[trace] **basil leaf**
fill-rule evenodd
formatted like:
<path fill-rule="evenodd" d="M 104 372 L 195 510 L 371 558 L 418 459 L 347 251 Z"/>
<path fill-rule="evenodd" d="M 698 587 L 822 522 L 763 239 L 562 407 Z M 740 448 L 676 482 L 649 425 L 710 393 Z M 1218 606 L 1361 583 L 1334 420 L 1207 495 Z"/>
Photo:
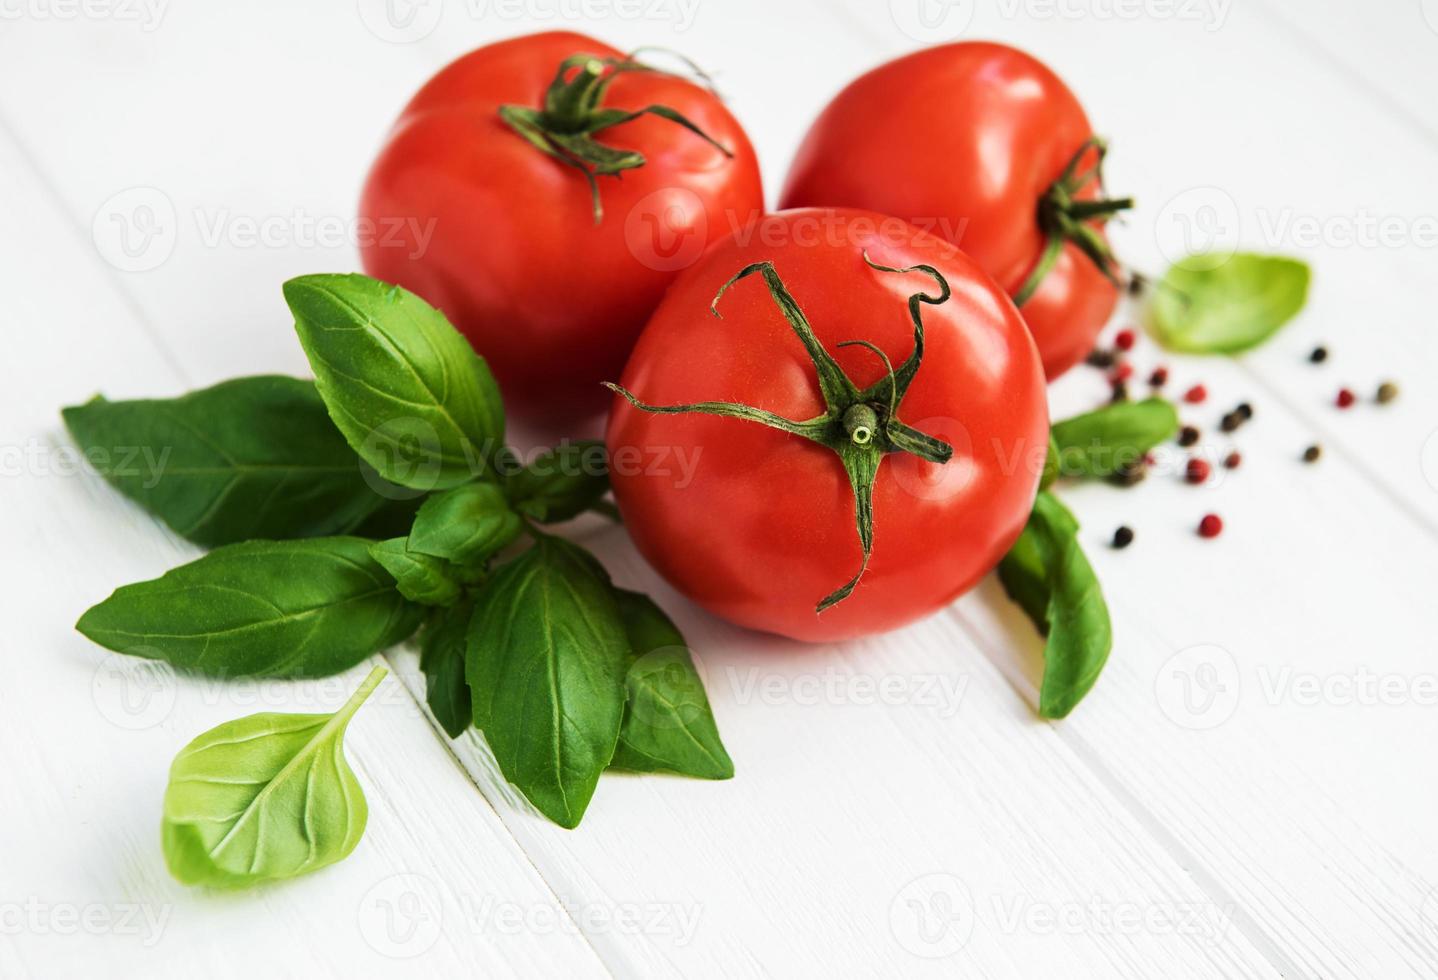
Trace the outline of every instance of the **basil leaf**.
<path fill-rule="evenodd" d="M 418 625 L 418 609 L 403 598 L 390 575 L 368 554 L 370 542 L 349 536 L 291 541 L 256 541 L 223 546 L 156 579 L 122 587 L 83 615 L 75 627 L 93 641 L 118 652 L 166 661 L 178 668 L 216 676 L 314 677 L 347 670 L 374 652 L 405 640 Z"/>
<path fill-rule="evenodd" d="M 312 382 L 278 376 L 239 378 L 176 398 L 110 402 L 100 398 L 61 411 L 66 427 L 92 464 L 111 484 L 192 542 L 211 547 L 254 538 L 299 538 L 349 532 L 394 497 L 411 493 L 384 481 L 357 458 L 331 420 Z"/>
<path fill-rule="evenodd" d="M 526 553 L 499 568 L 479 595 L 469 635 L 466 676 L 473 695 L 473 723 L 483 731 L 503 774 L 546 816 L 569 829 L 579 823 L 600 776 L 614 755 L 625 701 L 624 675 L 629 657 L 629 641 L 606 575 L 589 553 L 561 540 L 544 536 Z"/>
<path fill-rule="evenodd" d="M 1152 397 L 1138 402 L 1118 402 L 1052 425 L 1051 436 L 1058 453 L 1059 472 L 1065 476 L 1083 476 L 1106 477 L 1138 462 L 1154 447 L 1172 438 L 1179 429 L 1178 413 L 1172 404 L 1161 398 Z"/>
<path fill-rule="evenodd" d="M 420 509 L 409 535 L 408 548 L 412 551 L 447 559 L 460 564 L 469 564 L 490 557 L 515 539 L 521 528 L 520 518 L 513 512 L 500 489 L 489 483 L 471 483 L 438 494 L 428 499 Z"/>
<path fill-rule="evenodd" d="M 420 667 L 427 680 L 426 700 L 435 717 L 450 738 L 458 738 L 472 723 L 472 695 L 465 676 L 467 635 L 473 608 L 472 604 L 463 603 L 446 609 L 436 610 L 422 632 L 420 640 Z"/>
<path fill-rule="evenodd" d="M 1060 465 L 1058 449 L 1051 431 L 1049 438 L 1041 476 L 1039 489 L 1044 490 L 1053 484 L 1059 475 Z"/>
<path fill-rule="evenodd" d="M 604 443 L 596 441 L 581 441 L 562 445 L 542 452 L 523 469 L 508 478 L 506 485 L 507 495 L 517 512 L 543 523 L 554 523 L 571 519 L 595 505 L 610 490 Z"/>
<path fill-rule="evenodd" d="M 387 672 L 376 666 L 342 708 L 333 714 L 255 714 L 219 725 L 190 742 L 173 761 L 163 806 L 162 847 L 171 874 L 184 884 L 234 888 L 301 875 L 340 861 L 354 850 L 364 833 L 368 809 L 361 787 L 343 755 L 343 737 L 349 721 Z"/>
<path fill-rule="evenodd" d="M 1046 634 L 1045 669 L 1040 692 L 1039 714 L 1047 718 L 1065 718 L 1092 688 L 1108 658 L 1112 643 L 1110 616 L 1096 576 L 1078 544 L 1076 519 L 1051 493 L 1040 492 L 1028 522 L 1017 543 L 999 564 L 999 578 L 1006 591 L 1027 613 L 1041 633 Z"/>
<path fill-rule="evenodd" d="M 406 538 L 395 538 L 372 544 L 369 549 L 370 556 L 395 578 L 399 592 L 408 600 L 426 605 L 443 606 L 452 603 L 460 595 L 460 586 L 448 563 L 442 559 L 407 550 Z"/>
<path fill-rule="evenodd" d="M 1149 319 L 1152 332 L 1163 345 L 1173 350 L 1202 353 L 1237 353 L 1261 344 L 1304 307 L 1310 280 L 1310 268 L 1300 260 L 1253 254 L 1236 254 L 1218 265 L 1213 257 L 1195 256 L 1171 267 L 1153 295 Z"/>
<path fill-rule="evenodd" d="M 617 589 L 613 590 L 632 649 L 626 680 L 628 698 L 618 744 L 610 767 L 635 771 L 662 771 L 709 779 L 728 779 L 734 776 L 734 766 L 721 741 L 703 684 L 681 632 L 647 595 Z"/>
<path fill-rule="evenodd" d="M 285 282 L 284 295 L 295 317 L 297 333 L 316 375 L 318 391 L 351 447 L 388 480 L 425 491 L 463 484 L 481 474 L 503 441 L 504 419 L 499 393 L 488 367 L 441 313 L 410 292 L 361 275 L 310 275 Z"/>

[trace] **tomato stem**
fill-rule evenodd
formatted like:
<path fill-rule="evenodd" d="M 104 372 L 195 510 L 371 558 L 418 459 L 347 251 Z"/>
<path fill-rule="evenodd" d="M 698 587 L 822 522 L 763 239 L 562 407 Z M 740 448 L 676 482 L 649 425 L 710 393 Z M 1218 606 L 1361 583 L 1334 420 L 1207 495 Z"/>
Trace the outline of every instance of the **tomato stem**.
<path fill-rule="evenodd" d="M 848 341 L 838 346 L 863 345 L 885 364 L 885 377 L 863 390 L 855 385 L 816 337 L 800 306 L 789 292 L 771 261 L 749 264 L 720 287 L 710 309 L 719 318 L 718 302 L 731 286 L 757 272 L 764 280 L 771 297 L 805 348 L 815 368 L 827 410 L 813 419 L 797 421 L 748 405 L 714 401 L 662 406 L 647 404 L 619 384 L 606 384 L 638 410 L 661 414 L 697 413 L 736 418 L 761 424 L 815 442 L 839 455 L 855 499 L 855 523 L 862 550 L 861 566 L 849 581 L 816 603 L 819 614 L 851 595 L 867 568 L 873 541 L 873 490 L 880 463 L 888 453 L 907 453 L 937 464 L 949 462 L 954 450 L 948 443 L 918 431 L 898 420 L 897 410 L 923 359 L 924 337 L 921 305 L 941 305 L 951 294 L 946 279 L 934 267 L 922 264 L 899 269 L 875 264 L 865 252 L 862 259 L 874 271 L 898 274 L 927 273 L 937 282 L 941 292 L 936 296 L 921 292 L 910 295 L 908 305 L 914 328 L 914 350 L 897 371 L 881 348 L 867 340 Z"/>
<path fill-rule="evenodd" d="M 1120 286 L 1119 265 L 1106 241 L 1093 222 L 1105 220 L 1134 206 L 1133 198 L 1104 198 L 1103 162 L 1107 152 L 1107 144 L 1099 137 L 1089 137 L 1073 156 L 1059 177 L 1039 200 L 1037 220 L 1046 238 L 1045 247 L 1034 267 L 1013 297 L 1016 305 L 1021 306 L 1031 298 L 1055 266 L 1066 244 L 1072 242 L 1116 286 Z M 1093 199 L 1079 199 L 1079 194 L 1096 184 L 1100 196 Z M 1095 156 L 1093 166 L 1081 171 L 1081 163 L 1092 152 Z"/>
<path fill-rule="evenodd" d="M 707 134 L 687 117 L 665 105 L 650 105 L 634 111 L 602 107 L 603 98 L 611 82 L 622 73 L 637 71 L 661 71 L 634 59 L 634 54 L 619 58 L 577 54 L 562 60 L 539 109 L 507 103 L 498 109 L 501 120 L 536 149 L 581 172 L 589 185 L 595 224 L 602 222 L 603 214 L 597 177 L 620 175 L 623 171 L 643 166 L 647 159 L 638 151 L 617 149 L 600 143 L 593 138 L 597 133 L 647 115 L 665 119 L 689 130 L 732 159 L 733 152 Z M 709 77 L 684 58 L 699 78 L 707 83 Z"/>

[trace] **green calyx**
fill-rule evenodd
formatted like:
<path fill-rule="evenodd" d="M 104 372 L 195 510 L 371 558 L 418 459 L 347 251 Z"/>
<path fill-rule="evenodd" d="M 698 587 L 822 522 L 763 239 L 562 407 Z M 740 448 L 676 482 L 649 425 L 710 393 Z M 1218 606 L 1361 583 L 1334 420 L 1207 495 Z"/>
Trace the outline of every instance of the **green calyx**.
<path fill-rule="evenodd" d="M 696 134 L 732 159 L 733 153 L 676 110 L 662 105 L 650 105 L 635 111 L 601 107 L 609 85 L 622 73 L 638 71 L 660 71 L 635 59 L 636 52 L 621 58 L 577 54 L 563 60 L 546 93 L 541 109 L 509 104 L 499 107 L 500 118 L 521 137 L 542 152 L 582 172 L 590 186 L 596 225 L 603 217 L 597 177 L 612 176 L 645 165 L 645 157 L 637 151 L 616 148 L 599 143 L 594 137 L 605 130 L 648 114 L 668 120 Z M 707 85 L 708 77 L 685 58 L 687 66 Z"/>
<path fill-rule="evenodd" d="M 1119 266 L 1108 244 L 1092 223 L 1112 216 L 1135 206 L 1132 198 L 1106 198 L 1102 168 L 1107 149 L 1106 143 L 1098 137 L 1090 137 L 1076 152 L 1060 176 L 1039 200 L 1037 219 L 1046 239 L 1046 246 L 1038 262 L 1012 299 L 1020 307 L 1031 298 L 1056 264 L 1066 242 L 1073 242 L 1113 284 L 1120 285 Z M 1099 193 L 1095 199 L 1080 199 L 1079 195 L 1092 186 L 1097 186 Z M 1083 159 L 1092 150 L 1097 156 L 1091 167 L 1080 170 Z"/>
<path fill-rule="evenodd" d="M 848 341 L 837 346 L 861 346 L 873 353 L 885 367 L 885 376 L 863 390 L 856 386 L 818 340 L 804 314 L 780 278 L 772 262 L 765 261 L 746 266 L 720 288 L 710 309 L 719 318 L 718 301 L 731 286 L 754 273 L 761 274 L 776 305 L 801 341 L 815 367 L 826 408 L 819 416 L 798 422 L 748 405 L 726 402 L 705 402 L 666 406 L 649 405 L 618 384 L 606 384 L 641 411 L 664 414 L 696 413 L 744 419 L 807 439 L 838 454 L 854 494 L 856 527 L 862 550 L 862 565 L 849 581 L 819 601 L 815 611 L 820 613 L 851 595 L 866 570 L 872 548 L 874 528 L 873 490 L 881 459 L 889 453 L 907 453 L 943 465 L 953 456 L 952 446 L 902 423 L 897 411 L 921 364 L 924 348 L 924 331 L 921 315 L 921 304 L 938 305 L 947 301 L 951 291 L 941 272 L 929 265 L 894 268 L 875 264 L 865 253 L 864 260 L 873 270 L 895 274 L 926 273 L 937 282 L 940 294 L 914 293 L 907 300 L 914 331 L 914 351 L 896 370 L 881 348 L 865 340 Z"/>

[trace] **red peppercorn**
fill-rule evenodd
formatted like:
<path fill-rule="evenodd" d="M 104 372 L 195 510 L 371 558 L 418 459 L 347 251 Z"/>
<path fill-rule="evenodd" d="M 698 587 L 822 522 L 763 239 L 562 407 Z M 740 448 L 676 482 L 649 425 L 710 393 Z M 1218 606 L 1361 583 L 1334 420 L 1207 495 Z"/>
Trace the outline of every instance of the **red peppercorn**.
<path fill-rule="evenodd" d="M 1135 343 L 1136 338 L 1134 330 L 1130 329 L 1122 329 L 1115 337 L 1115 346 L 1119 349 L 1125 351 L 1131 350 Z"/>
<path fill-rule="evenodd" d="M 1110 374 L 1110 379 L 1112 383 L 1117 384 L 1128 380 L 1133 375 L 1133 368 L 1132 364 L 1126 361 L 1122 361 L 1115 365 Z"/>
<path fill-rule="evenodd" d="M 1210 476 L 1211 467 L 1208 461 L 1197 456 L 1188 460 L 1185 475 L 1187 482 L 1194 484 L 1201 484 Z"/>
<path fill-rule="evenodd" d="M 1198 532 L 1201 537 L 1208 538 L 1213 538 L 1218 536 L 1223 530 L 1223 521 L 1217 514 L 1207 514 L 1202 518 L 1198 527 Z"/>
<path fill-rule="evenodd" d="M 1198 404 L 1204 402 L 1207 396 L 1206 388 L 1201 384 L 1190 387 L 1185 393 L 1183 397 L 1185 401 L 1191 404 Z"/>
<path fill-rule="evenodd" d="M 1337 407 L 1344 409 L 1348 408 L 1354 404 L 1356 400 L 1356 396 L 1353 391 L 1347 388 L 1341 388 L 1338 392 L 1335 400 Z"/>
<path fill-rule="evenodd" d="M 1241 454 L 1236 451 L 1228 453 L 1224 460 L 1224 466 L 1229 469 L 1234 469 L 1240 466 L 1242 459 Z"/>
<path fill-rule="evenodd" d="M 1153 370 L 1149 378 L 1149 384 L 1154 387 L 1161 387 L 1167 382 L 1168 376 L 1168 369 L 1162 365 Z"/>

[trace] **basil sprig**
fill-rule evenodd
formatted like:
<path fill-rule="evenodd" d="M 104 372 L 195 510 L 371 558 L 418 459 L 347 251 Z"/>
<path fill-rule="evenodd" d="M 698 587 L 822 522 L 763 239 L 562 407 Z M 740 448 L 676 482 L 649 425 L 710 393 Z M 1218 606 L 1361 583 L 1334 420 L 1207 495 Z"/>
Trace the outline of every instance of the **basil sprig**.
<path fill-rule="evenodd" d="M 382 680 L 386 669 L 375 667 L 347 702 L 335 714 L 256 714 L 220 725 L 191 741 L 173 761 L 163 807 L 162 842 L 165 859 L 173 875 L 184 884 L 234 888 L 305 874 L 343 859 L 355 849 L 365 830 L 368 809 L 363 792 L 343 753 L 343 736 L 351 718 Z"/>
<path fill-rule="evenodd" d="M 1150 330 L 1165 347 L 1183 352 L 1232 354 L 1250 349 L 1264 342 L 1305 306 L 1310 279 L 1309 267 L 1303 261 L 1282 257 L 1243 253 L 1226 258 L 1198 255 L 1172 265 L 1154 292 L 1149 315 Z"/>
<path fill-rule="evenodd" d="M 1179 429 L 1178 413 L 1174 406 L 1163 398 L 1151 397 L 1139 402 L 1116 402 L 1096 410 L 1054 424 L 1051 433 L 1058 475 L 1075 477 L 1107 477 L 1139 463 L 1150 450 L 1173 437 Z"/>
<path fill-rule="evenodd" d="M 1064 718 L 1090 692 L 1107 660 L 1113 642 L 1108 610 L 1099 583 L 1077 540 L 1078 523 L 1071 513 L 1049 492 L 1041 490 L 1022 534 L 998 567 L 999 578 L 1008 595 L 1021 606 L 1040 632 L 1046 635 L 1045 668 L 1040 691 L 1039 713 L 1045 718 Z"/>
<path fill-rule="evenodd" d="M 153 580 L 122 587 L 82 616 L 76 628 L 103 646 L 216 677 L 332 675 L 412 636 L 423 621 L 420 662 L 432 714 L 451 738 L 481 727 L 506 777 L 542 812 L 567 828 L 577 825 L 605 768 L 658 769 L 712 779 L 733 774 L 697 674 L 677 629 L 645 598 L 616 589 L 592 554 L 534 527 L 612 508 L 602 444 L 582 441 L 542 452 L 523 467 L 503 442 L 503 413 L 497 388 L 483 361 L 440 313 L 412 294 L 361 276 L 312 276 L 288 282 L 284 290 L 318 383 L 271 377 L 242 379 L 169 401 L 96 402 L 66 410 L 66 422 L 86 450 L 130 446 L 141 459 L 163 459 L 154 484 L 114 466 L 100 470 L 125 493 L 198 543 L 222 546 Z M 280 781 L 299 771 L 319 773 L 320 797 L 291 782 L 253 796 L 281 807 L 272 817 L 263 806 L 257 824 L 291 819 L 300 805 L 325 806 L 324 820 L 361 798 L 337 748 L 339 730 L 326 716 L 254 716 L 229 726 L 254 741 L 257 752 L 196 744 L 180 756 L 167 805 L 166 854 L 180 880 L 233 886 L 293 874 L 342 858 L 358 840 L 337 831 L 317 837 L 314 859 L 298 860 L 287 823 L 273 846 L 237 823 L 234 839 L 212 833 L 240 799 L 225 788 L 259 786 L 258 767 L 283 757 L 298 761 L 271 774 Z"/>

